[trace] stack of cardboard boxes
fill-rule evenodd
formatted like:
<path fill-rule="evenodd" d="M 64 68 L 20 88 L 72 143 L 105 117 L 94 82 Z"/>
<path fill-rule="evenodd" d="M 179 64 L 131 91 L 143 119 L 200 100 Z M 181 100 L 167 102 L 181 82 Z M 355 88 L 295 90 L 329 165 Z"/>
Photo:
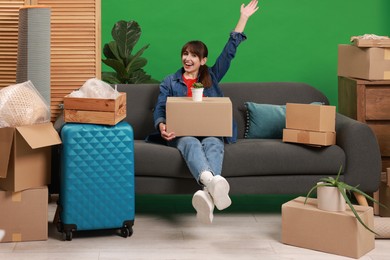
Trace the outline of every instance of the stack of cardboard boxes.
<path fill-rule="evenodd" d="M 358 221 L 349 207 L 344 212 L 334 212 L 317 209 L 317 200 L 310 198 L 305 205 L 305 197 L 299 197 L 282 205 L 282 242 L 286 244 L 349 257 L 358 258 L 375 248 L 375 235 L 363 227 Z M 335 120 L 336 114 L 336 110 L 335 106 L 331 106 L 311 104 L 296 104 L 288 103 L 286 106 L 286 127 L 283 132 L 283 141 L 298 143 L 315 146 L 328 146 L 336 143 Z M 373 229 L 373 208 L 364 206 L 354 206 L 358 213 L 367 226 Z"/>
<path fill-rule="evenodd" d="M 320 146 L 326 146 L 336 144 L 335 121 L 335 116 L 336 110 L 334 106 L 311 104 L 304 104 L 286 103 L 286 127 L 283 131 L 283 142 L 290 142 Z"/>
<path fill-rule="evenodd" d="M 390 182 L 389 178 L 390 152 L 389 146 L 390 138 L 390 37 L 378 37 L 371 39 L 364 36 L 360 37 L 355 37 L 352 44 L 346 45 L 339 45 L 338 50 L 339 101 L 339 112 L 357 120 L 368 124 L 375 134 L 378 140 L 382 158 L 382 180 L 378 191 L 373 196 L 383 204 L 390 206 Z M 374 214 L 384 217 L 390 217 L 390 210 L 374 204 Z"/>
<path fill-rule="evenodd" d="M 51 147 L 49 146 L 60 144 L 61 140 L 51 123 L 40 124 L 25 126 L 0 128 L 0 229 L 5 230 L 5 235 L 1 242 L 13 242 L 39 240 L 46 240 L 48 236 L 48 190 L 47 186 L 50 182 L 51 164 Z"/>
<path fill-rule="evenodd" d="M 338 46 L 338 111 L 342 114 L 367 124 L 373 131 L 378 139 L 382 160 L 382 171 L 386 171 L 390 166 L 390 37 L 378 36 L 372 40 L 366 35 L 355 37 L 354 43 L 349 45 L 343 44 Z M 368 35 L 370 37 L 374 36 Z"/>

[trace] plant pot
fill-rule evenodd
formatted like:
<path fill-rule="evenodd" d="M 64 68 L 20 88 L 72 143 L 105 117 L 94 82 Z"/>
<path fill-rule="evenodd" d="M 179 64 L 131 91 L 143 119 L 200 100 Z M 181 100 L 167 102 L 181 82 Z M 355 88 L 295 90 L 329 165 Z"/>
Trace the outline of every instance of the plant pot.
<path fill-rule="evenodd" d="M 203 92 L 204 88 L 191 88 L 192 94 L 192 100 L 196 102 L 198 102 L 202 101 L 203 96 Z"/>
<path fill-rule="evenodd" d="M 337 187 L 332 187 L 325 186 L 321 187 L 317 187 L 317 207 L 322 210 L 329 211 L 345 211 L 346 209 L 346 202 L 344 198 L 340 192 L 339 191 Z"/>

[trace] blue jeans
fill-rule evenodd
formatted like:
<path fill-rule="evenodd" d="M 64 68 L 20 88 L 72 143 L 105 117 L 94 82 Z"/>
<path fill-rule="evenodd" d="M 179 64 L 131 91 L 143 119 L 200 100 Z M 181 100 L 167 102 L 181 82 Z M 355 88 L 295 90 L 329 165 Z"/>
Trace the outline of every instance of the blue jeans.
<path fill-rule="evenodd" d="M 200 174 L 204 171 L 209 171 L 216 175 L 221 175 L 224 152 L 224 143 L 222 138 L 214 137 L 186 137 L 178 137 L 168 143 L 168 145 L 172 147 L 176 147 L 181 153 L 191 173 L 198 183 L 201 185 L 200 180 Z"/>

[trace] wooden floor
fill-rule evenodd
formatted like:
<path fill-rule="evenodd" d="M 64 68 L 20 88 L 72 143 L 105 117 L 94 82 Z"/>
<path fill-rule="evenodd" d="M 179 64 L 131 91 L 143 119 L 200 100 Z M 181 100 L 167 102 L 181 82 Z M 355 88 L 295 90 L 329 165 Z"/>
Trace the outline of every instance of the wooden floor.
<path fill-rule="evenodd" d="M 297 259 L 301 260 L 310 259 L 351 259 L 344 257 L 286 245 L 281 242 L 281 222 L 280 205 L 294 197 L 288 196 L 232 196 L 233 205 L 223 212 L 216 211 L 213 225 L 203 225 L 197 222 L 194 210 L 191 205 L 191 195 L 167 195 L 161 196 L 145 195 L 136 197 L 136 216 L 133 235 L 128 238 L 123 238 L 110 232 L 103 232 L 75 233 L 72 241 L 62 241 L 62 235 L 57 231 L 52 222 L 56 206 L 55 202 L 49 203 L 49 239 L 45 241 L 10 243 L 0 243 L 0 259 L 12 260 L 58 259 L 92 260 L 127 259 L 210 259 L 214 260 L 239 259 Z M 360 259 L 369 260 L 390 260 L 390 239 L 376 239 L 374 249 Z"/>

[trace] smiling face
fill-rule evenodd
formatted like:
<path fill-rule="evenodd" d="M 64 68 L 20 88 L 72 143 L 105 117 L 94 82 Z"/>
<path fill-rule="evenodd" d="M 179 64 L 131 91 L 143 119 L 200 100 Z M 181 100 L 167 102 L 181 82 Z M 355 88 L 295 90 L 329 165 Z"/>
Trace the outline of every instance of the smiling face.
<path fill-rule="evenodd" d="M 190 51 L 186 50 L 182 55 L 182 61 L 183 67 L 186 73 L 189 74 L 196 75 L 197 77 L 199 70 L 200 66 L 205 64 L 207 59 L 208 58 L 202 58 L 202 59 L 194 53 Z"/>
<path fill-rule="evenodd" d="M 192 75 L 193 77 L 197 77 L 198 75 L 200 66 L 205 64 L 207 60 L 207 55 L 208 53 L 207 48 L 202 42 L 198 41 L 191 41 L 186 44 L 182 49 L 181 54 L 182 63 L 186 74 Z"/>

